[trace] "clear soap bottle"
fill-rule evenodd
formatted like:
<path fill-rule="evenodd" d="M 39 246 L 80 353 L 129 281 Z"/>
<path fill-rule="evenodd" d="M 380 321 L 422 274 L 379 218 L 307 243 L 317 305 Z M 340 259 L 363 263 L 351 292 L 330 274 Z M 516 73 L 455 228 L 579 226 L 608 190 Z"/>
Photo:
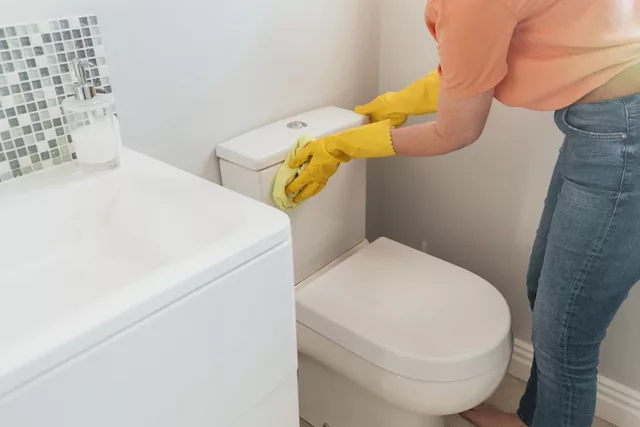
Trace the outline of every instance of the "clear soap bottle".
<path fill-rule="evenodd" d="M 75 145 L 76 155 L 80 169 L 84 172 L 94 172 L 117 168 L 120 162 L 120 155 L 121 143 L 118 123 L 115 114 L 113 96 L 105 94 L 97 94 L 94 86 L 88 81 L 87 72 L 94 65 L 87 61 L 74 60 L 73 65 L 77 80 L 74 86 L 74 97 L 69 97 L 63 101 L 62 106 L 69 127 L 72 140 Z"/>

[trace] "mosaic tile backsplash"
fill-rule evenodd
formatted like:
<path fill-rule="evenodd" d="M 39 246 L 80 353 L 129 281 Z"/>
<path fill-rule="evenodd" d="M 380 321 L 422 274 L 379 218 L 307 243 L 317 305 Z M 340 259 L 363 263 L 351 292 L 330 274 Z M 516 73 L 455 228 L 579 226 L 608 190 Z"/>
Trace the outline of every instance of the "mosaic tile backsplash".
<path fill-rule="evenodd" d="M 97 16 L 84 16 L 46 22 L 4 27 L 0 27 L 0 183 L 75 159 L 74 145 L 61 108 L 62 101 L 73 94 L 73 85 L 75 78 L 71 61 L 76 58 L 85 59 L 93 63 L 95 67 L 90 70 L 90 77 L 98 92 L 112 93 L 102 40 Z"/>

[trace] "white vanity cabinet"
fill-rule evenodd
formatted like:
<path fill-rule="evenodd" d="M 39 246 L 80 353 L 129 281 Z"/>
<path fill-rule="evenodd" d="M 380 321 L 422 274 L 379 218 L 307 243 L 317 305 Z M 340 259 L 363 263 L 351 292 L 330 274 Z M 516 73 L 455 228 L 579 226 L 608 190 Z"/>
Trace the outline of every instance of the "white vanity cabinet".
<path fill-rule="evenodd" d="M 53 278 L 48 282 L 34 272 L 32 281 L 22 278 L 31 295 L 19 295 L 21 289 L 0 280 L 0 291 L 5 309 L 0 330 L 0 427 L 298 427 L 297 372 L 292 254 L 287 216 L 263 205 L 132 152 L 125 152 L 123 169 L 112 176 L 112 184 L 100 179 L 100 185 L 123 185 L 118 191 L 138 191 L 145 186 L 128 182 L 144 171 L 152 178 L 157 174 L 167 174 L 171 185 L 166 186 L 166 195 L 157 200 L 149 193 L 139 200 L 152 206 L 138 206 L 134 209 L 160 209 L 152 203 L 172 203 L 172 192 L 191 191 L 192 206 L 166 207 L 184 211 L 184 223 L 164 222 L 161 212 L 143 226 L 148 228 L 135 238 L 157 240 L 141 247 L 177 256 L 136 276 L 135 282 L 106 284 L 97 281 L 73 282 Z M 135 208 L 122 203 L 124 195 L 94 209 L 112 216 L 135 217 L 124 210 Z M 51 292 L 50 286 L 59 286 L 49 304 L 64 304 L 64 310 L 47 310 L 47 301 L 38 300 L 38 290 Z M 33 207 L 33 198 L 21 200 L 6 196 L 1 210 L 12 208 Z M 81 192 L 95 185 L 90 181 L 46 191 Z M 10 298 L 26 312 L 40 306 L 50 317 L 29 316 L 19 309 L 9 310 Z M 74 297 L 73 292 L 99 285 L 100 298 Z M 186 238 L 171 250 L 162 250 L 162 244 L 175 244 L 186 233 Z M 206 224 L 207 217 L 214 224 L 230 224 L 227 228 Z M 183 217 L 174 210 L 169 217 L 173 220 Z M 14 227 L 20 227 L 20 216 L 16 214 Z M 136 168 L 136 174 L 127 174 L 127 168 Z M 72 200 L 61 193 L 58 200 Z M 197 214 L 189 215 L 190 209 L 199 209 Z M 13 328 L 24 327 L 20 335 Z M 35 190 L 34 198 L 43 196 Z M 100 194 L 108 199 L 109 191 Z M 118 228 L 117 221 L 108 226 Z M 97 260 L 94 268 L 102 268 Z"/>

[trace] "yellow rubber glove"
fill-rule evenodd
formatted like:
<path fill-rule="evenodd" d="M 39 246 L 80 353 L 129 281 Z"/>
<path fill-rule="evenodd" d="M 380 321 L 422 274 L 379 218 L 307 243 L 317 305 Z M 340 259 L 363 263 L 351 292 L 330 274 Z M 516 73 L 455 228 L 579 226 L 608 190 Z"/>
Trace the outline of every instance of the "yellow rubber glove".
<path fill-rule="evenodd" d="M 326 185 L 330 177 L 336 173 L 340 164 L 356 158 L 367 158 L 388 157 L 396 155 L 391 138 L 391 122 L 387 120 L 380 122 L 363 126 L 333 135 L 321 138 L 311 142 L 302 149 L 289 161 L 289 166 L 294 169 L 299 168 L 306 163 L 308 163 L 302 173 L 286 187 L 287 194 L 297 194 L 293 201 L 299 203 L 319 193 Z"/>
<path fill-rule="evenodd" d="M 432 113 L 437 111 L 440 82 L 438 71 L 434 69 L 431 73 L 398 92 L 389 92 L 378 97 L 371 102 L 363 106 L 359 106 L 355 108 L 355 112 L 361 114 L 370 116 L 372 122 L 376 122 L 384 120 L 390 120 L 394 127 L 398 127 L 405 123 L 409 115 L 419 115 Z"/>

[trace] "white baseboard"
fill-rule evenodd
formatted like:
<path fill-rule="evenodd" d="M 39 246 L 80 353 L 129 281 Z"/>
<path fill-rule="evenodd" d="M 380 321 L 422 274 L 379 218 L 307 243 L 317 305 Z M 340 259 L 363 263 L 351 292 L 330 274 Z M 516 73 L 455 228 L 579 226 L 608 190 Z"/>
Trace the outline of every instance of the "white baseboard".
<path fill-rule="evenodd" d="M 640 426 L 640 392 L 639 392 L 607 378 L 600 376 L 598 384 L 597 416 L 602 419 L 619 427 L 636 427 Z M 511 364 L 509 368 L 509 374 L 524 381 L 528 380 L 533 359 L 533 349 L 532 345 L 516 338 L 515 342 L 514 351 Z"/>

